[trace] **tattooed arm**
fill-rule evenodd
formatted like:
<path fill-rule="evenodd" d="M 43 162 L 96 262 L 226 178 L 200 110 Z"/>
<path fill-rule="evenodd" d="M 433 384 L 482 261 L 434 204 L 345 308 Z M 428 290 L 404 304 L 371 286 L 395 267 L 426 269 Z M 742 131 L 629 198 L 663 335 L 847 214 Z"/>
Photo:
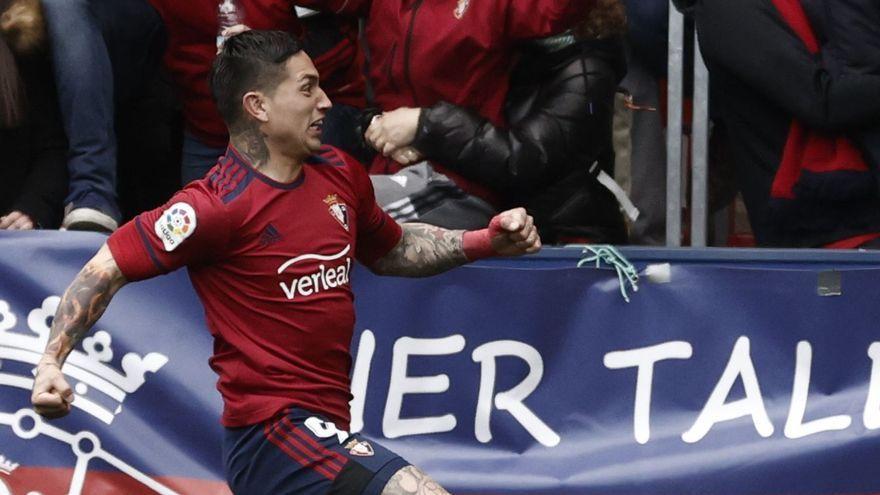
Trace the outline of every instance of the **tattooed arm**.
<path fill-rule="evenodd" d="M 46 349 L 38 365 L 31 399 L 36 412 L 49 418 L 63 416 L 70 411 L 74 393 L 61 372 L 61 367 L 69 354 L 102 315 L 113 296 L 126 282 L 106 243 L 80 272 L 65 292 L 54 317 Z"/>
<path fill-rule="evenodd" d="M 531 216 L 527 215 L 524 209 L 520 208 L 504 212 L 493 218 L 487 229 L 476 231 L 449 230 L 421 223 L 402 223 L 403 235 L 397 246 L 371 266 L 372 271 L 381 275 L 391 275 L 411 277 L 423 277 L 438 274 L 477 259 L 492 256 L 517 256 L 538 251 L 542 245 Z"/>
<path fill-rule="evenodd" d="M 430 225 L 418 223 L 406 223 L 401 225 L 403 232 L 401 240 L 387 255 L 375 262 L 371 268 L 376 274 L 415 277 L 422 277 L 437 274 L 467 263 L 462 244 L 463 230 L 448 230 Z"/>

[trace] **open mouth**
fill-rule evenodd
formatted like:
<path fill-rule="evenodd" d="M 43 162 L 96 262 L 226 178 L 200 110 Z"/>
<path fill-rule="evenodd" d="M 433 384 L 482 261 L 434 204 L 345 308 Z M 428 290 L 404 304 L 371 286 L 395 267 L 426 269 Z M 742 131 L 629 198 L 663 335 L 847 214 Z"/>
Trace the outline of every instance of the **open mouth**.
<path fill-rule="evenodd" d="M 313 130 L 320 133 L 322 130 L 324 122 L 324 119 L 322 118 L 311 123 L 309 127 L 310 130 Z"/>

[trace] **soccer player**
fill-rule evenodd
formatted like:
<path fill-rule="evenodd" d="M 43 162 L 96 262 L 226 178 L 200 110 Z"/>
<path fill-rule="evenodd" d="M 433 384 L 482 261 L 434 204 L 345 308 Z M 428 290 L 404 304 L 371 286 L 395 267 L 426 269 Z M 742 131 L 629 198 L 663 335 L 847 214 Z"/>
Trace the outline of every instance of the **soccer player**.
<path fill-rule="evenodd" d="M 80 272 L 65 293 L 55 316 L 46 350 L 37 367 L 32 399 L 35 410 L 49 419 L 69 413 L 74 395 L 60 370 L 67 356 L 102 314 L 114 294 L 128 281 L 140 280 L 187 266 L 191 281 L 204 306 L 208 326 L 216 341 L 211 361 L 224 402 L 224 454 L 229 485 L 237 494 L 446 494 L 442 487 L 397 455 L 355 434 L 348 434 L 350 347 L 354 321 L 353 297 L 349 282 L 353 257 L 380 275 L 429 276 L 489 255 L 515 256 L 539 251 L 541 243 L 531 218 L 520 208 L 495 216 L 486 230 L 450 231 L 423 224 L 397 224 L 375 204 L 371 183 L 362 166 L 334 148 L 321 146 L 321 123 L 331 104 L 319 85 L 315 66 L 292 37 L 278 31 L 249 31 L 227 40 L 212 70 L 212 91 L 232 137 L 227 153 L 205 178 L 188 185 L 164 206 L 142 214 L 118 230 Z"/>

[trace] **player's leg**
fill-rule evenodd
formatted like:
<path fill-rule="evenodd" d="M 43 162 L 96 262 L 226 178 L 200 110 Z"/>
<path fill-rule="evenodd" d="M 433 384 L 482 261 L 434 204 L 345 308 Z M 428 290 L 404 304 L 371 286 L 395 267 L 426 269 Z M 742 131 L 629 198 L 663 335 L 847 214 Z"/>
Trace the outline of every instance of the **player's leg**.
<path fill-rule="evenodd" d="M 412 465 L 408 465 L 395 473 L 382 490 L 381 495 L 450 495 L 447 491 L 435 481 L 418 468 Z"/>

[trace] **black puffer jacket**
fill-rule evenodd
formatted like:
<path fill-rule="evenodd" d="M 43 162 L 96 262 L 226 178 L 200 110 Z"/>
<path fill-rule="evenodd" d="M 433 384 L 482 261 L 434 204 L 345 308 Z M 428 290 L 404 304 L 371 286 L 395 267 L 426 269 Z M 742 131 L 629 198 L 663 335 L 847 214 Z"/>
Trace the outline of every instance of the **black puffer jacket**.
<path fill-rule="evenodd" d="M 533 44 L 526 48 L 511 78 L 511 86 L 506 105 L 506 115 L 511 128 L 498 128 L 474 112 L 443 102 L 422 110 L 414 146 L 425 156 L 501 193 L 507 206 L 525 206 L 534 217 L 545 242 L 554 243 L 577 239 L 587 239 L 592 242 L 622 243 L 626 241 L 626 228 L 614 197 L 587 171 L 596 160 L 602 169 L 611 174 L 613 169 L 613 153 L 611 139 L 614 93 L 627 68 L 620 40 L 583 41 L 575 42 L 570 36 L 562 35 Z"/>

